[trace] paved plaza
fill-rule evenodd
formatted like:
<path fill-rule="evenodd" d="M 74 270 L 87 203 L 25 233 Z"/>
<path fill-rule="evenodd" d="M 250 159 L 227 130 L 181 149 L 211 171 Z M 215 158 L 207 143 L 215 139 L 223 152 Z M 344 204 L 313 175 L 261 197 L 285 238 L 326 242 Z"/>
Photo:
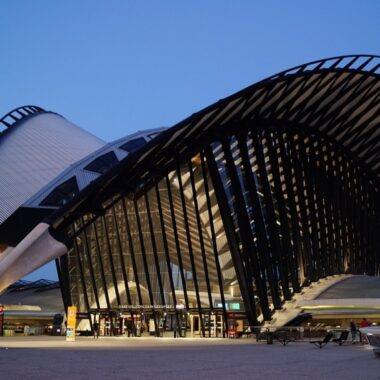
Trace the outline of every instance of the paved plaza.
<path fill-rule="evenodd" d="M 327 379 L 362 380 L 380 379 L 380 360 L 376 359 L 368 346 L 356 345 L 345 345 L 341 346 L 331 343 L 321 350 L 306 342 L 291 343 L 284 347 L 278 342 L 272 345 L 256 343 L 254 339 L 229 340 L 225 339 L 210 339 L 136 338 L 101 338 L 97 340 L 81 337 L 74 343 L 67 342 L 61 337 L 30 337 L 0 338 L 0 359 L 1 379 L 135 379 L 262 379 Z"/>

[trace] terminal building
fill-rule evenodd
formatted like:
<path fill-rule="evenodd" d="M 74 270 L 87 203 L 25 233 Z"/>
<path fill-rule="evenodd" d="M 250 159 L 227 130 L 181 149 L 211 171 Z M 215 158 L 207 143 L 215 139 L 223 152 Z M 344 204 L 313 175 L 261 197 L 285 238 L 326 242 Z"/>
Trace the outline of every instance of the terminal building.
<path fill-rule="evenodd" d="M 1 119 L 0 150 L 0 291 L 51 260 L 55 259 L 65 307 L 75 305 L 81 313 L 87 313 L 89 329 L 96 319 L 103 335 L 125 334 L 132 329 L 159 335 L 166 329 L 195 336 L 225 336 L 228 332 L 269 322 L 284 305 L 322 280 L 338 275 L 379 275 L 379 241 L 375 234 L 379 231 L 380 117 L 380 57 L 367 55 L 335 57 L 302 65 L 272 76 L 215 103 L 171 127 L 139 132 L 111 143 L 107 143 L 72 124 L 60 115 L 32 105 L 18 108 Z"/>

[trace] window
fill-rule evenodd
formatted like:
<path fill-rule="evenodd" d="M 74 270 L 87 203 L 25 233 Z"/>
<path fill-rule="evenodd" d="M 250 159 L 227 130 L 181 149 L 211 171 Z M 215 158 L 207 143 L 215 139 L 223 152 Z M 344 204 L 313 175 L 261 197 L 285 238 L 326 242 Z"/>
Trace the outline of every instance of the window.
<path fill-rule="evenodd" d="M 154 132 L 156 133 L 152 133 L 147 136 L 151 139 L 153 139 L 158 136 L 161 132 Z"/>
<path fill-rule="evenodd" d="M 107 153 L 100 156 L 95 159 L 83 169 L 90 171 L 91 171 L 102 174 L 106 172 L 118 163 L 118 159 L 113 151 L 111 151 Z"/>
<path fill-rule="evenodd" d="M 72 177 L 55 188 L 39 205 L 46 206 L 59 207 L 64 205 L 78 193 L 79 189 L 77 184 L 76 177 Z"/>
<path fill-rule="evenodd" d="M 120 146 L 120 149 L 122 149 L 126 151 L 131 153 L 137 150 L 141 147 L 146 143 L 145 139 L 141 137 L 142 138 L 139 138 L 131 140 Z"/>

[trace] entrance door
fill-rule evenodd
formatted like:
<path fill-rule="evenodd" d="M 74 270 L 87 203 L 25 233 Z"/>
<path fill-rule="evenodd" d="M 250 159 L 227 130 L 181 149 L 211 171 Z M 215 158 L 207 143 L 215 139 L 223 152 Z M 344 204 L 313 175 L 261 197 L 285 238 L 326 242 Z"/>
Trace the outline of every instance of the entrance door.
<path fill-rule="evenodd" d="M 204 337 L 223 337 L 223 315 L 216 313 L 202 313 L 202 319 L 204 331 Z M 190 319 L 191 329 L 191 334 L 195 336 L 203 336 L 201 320 L 198 313 L 193 315 L 192 314 Z"/>

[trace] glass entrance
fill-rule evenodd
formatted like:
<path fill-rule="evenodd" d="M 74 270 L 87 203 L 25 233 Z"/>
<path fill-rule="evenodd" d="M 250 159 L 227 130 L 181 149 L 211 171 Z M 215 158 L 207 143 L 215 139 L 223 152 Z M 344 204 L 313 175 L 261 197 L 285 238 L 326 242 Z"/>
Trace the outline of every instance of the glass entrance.
<path fill-rule="evenodd" d="M 208 337 L 223 337 L 223 314 L 215 312 L 211 312 L 209 313 L 205 313 L 200 316 L 199 314 L 192 314 L 190 317 L 190 327 L 191 335 L 195 336 L 203 337 L 201 336 Z M 204 334 L 202 333 L 204 329 Z"/>

